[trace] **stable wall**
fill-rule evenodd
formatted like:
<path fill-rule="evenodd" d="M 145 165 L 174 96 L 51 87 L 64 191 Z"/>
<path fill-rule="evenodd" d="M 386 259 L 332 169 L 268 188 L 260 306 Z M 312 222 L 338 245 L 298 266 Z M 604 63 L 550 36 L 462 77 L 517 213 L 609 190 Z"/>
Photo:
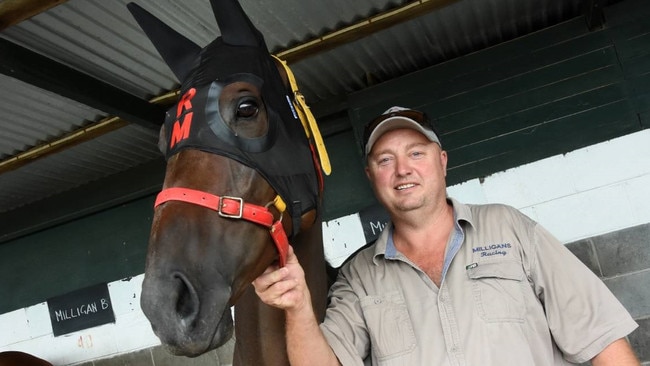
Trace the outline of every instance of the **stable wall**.
<path fill-rule="evenodd" d="M 140 274 L 144 271 L 144 263 L 153 210 L 154 197 L 145 197 L 95 214 L 17 239 L 5 244 L 0 244 L 0 256 L 2 262 L 0 272 L 0 314 L 23 307 L 44 301 L 45 299 L 99 283 L 111 281 Z"/>
<path fill-rule="evenodd" d="M 422 108 L 439 119 L 444 146 L 450 153 L 449 193 L 464 202 L 498 202 L 511 204 L 540 222 L 567 244 L 600 275 L 642 325 L 633 338 L 638 350 L 647 352 L 649 338 L 650 296 L 647 291 L 650 243 L 643 234 L 650 220 L 649 136 L 650 84 L 650 4 L 639 0 L 627 0 L 606 10 L 606 29 L 590 32 L 581 18 L 351 95 L 349 99 L 350 129 L 326 137 L 334 172 L 326 180 L 324 240 L 328 257 L 337 262 L 368 241 L 361 217 L 376 206 L 363 172 L 358 141 L 359 124 L 393 104 Z M 149 195 L 56 227 L 0 244 L 0 350 L 23 349 L 51 359 L 57 364 L 72 364 L 137 350 L 155 363 L 157 351 L 148 350 L 157 343 L 141 314 L 138 299 L 154 196 Z M 43 303 L 48 297 L 107 281 L 115 307 L 116 323 L 61 337 L 53 337 Z"/>

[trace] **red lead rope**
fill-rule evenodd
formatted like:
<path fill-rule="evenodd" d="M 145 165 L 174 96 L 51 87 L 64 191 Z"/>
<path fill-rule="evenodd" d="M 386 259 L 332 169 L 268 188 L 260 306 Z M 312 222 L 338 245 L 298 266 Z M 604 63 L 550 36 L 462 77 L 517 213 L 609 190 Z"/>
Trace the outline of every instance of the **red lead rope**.
<path fill-rule="evenodd" d="M 287 236 L 282 224 L 281 220 L 274 221 L 274 216 L 266 207 L 245 203 L 241 197 L 219 196 L 204 192 L 187 188 L 173 187 L 161 191 L 157 196 L 154 207 L 156 207 L 168 201 L 181 201 L 198 205 L 215 211 L 222 217 L 234 219 L 243 219 L 268 228 L 271 236 L 279 254 L 279 262 L 281 267 L 285 266 L 286 262 L 289 244 Z"/>

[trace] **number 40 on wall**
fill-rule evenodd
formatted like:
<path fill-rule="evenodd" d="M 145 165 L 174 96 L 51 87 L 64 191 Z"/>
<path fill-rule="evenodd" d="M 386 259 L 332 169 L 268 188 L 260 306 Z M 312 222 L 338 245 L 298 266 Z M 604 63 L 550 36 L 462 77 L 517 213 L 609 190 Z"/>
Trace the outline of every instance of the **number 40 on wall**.
<path fill-rule="evenodd" d="M 85 348 L 83 349 L 92 348 L 93 344 L 92 335 L 85 335 L 79 336 L 79 337 L 77 341 L 77 346 L 80 348 Z"/>

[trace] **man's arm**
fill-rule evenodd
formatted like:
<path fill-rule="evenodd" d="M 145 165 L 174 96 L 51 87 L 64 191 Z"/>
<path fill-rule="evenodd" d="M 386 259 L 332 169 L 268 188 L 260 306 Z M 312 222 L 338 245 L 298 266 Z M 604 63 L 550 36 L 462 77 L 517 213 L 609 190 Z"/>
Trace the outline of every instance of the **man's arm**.
<path fill-rule="evenodd" d="M 591 360 L 593 366 L 639 366 L 640 364 L 627 340 L 624 337 L 613 342 Z"/>
<path fill-rule="evenodd" d="M 277 266 L 271 266 L 260 276 L 253 283 L 256 292 L 262 301 L 267 304 L 285 310 L 286 320 L 287 349 L 291 365 L 295 366 L 308 365 L 336 366 L 340 364 L 320 329 L 313 310 L 310 294 L 305 279 L 304 272 L 290 246 L 286 266 L 278 269 Z"/>

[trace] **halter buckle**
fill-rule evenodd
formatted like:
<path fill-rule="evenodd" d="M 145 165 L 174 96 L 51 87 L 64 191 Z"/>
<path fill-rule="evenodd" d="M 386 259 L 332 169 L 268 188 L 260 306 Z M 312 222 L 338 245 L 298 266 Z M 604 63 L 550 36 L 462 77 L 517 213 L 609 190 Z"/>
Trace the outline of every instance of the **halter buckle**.
<path fill-rule="evenodd" d="M 243 218 L 244 203 L 243 198 L 238 197 L 226 196 L 220 196 L 218 206 L 216 211 L 221 217 L 239 219 Z M 239 203 L 239 209 L 238 213 L 230 214 L 223 212 L 224 202 L 226 199 L 235 201 Z"/>

